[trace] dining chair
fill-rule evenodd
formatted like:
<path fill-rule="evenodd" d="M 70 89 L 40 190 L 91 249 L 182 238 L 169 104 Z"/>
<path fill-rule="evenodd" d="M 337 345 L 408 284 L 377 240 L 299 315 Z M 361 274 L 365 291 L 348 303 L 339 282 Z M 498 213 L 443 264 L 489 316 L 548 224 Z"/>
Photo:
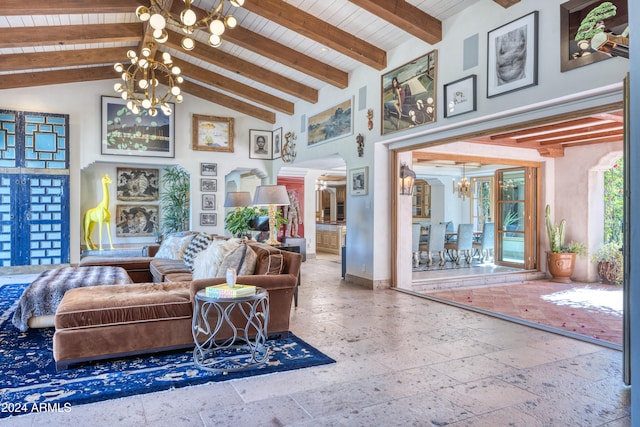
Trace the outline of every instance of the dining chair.
<path fill-rule="evenodd" d="M 458 265 L 460 265 L 462 257 L 464 256 L 466 264 L 470 264 L 473 251 L 473 224 L 459 224 L 458 229 L 456 242 L 449 242 L 445 244 L 445 248 L 454 262 Z"/>
<path fill-rule="evenodd" d="M 420 248 L 421 244 L 420 240 L 421 236 L 421 231 L 422 227 L 421 224 L 412 224 L 412 250 L 413 268 L 418 268 L 420 261 Z"/>
<path fill-rule="evenodd" d="M 432 224 L 430 228 L 429 240 L 421 249 L 427 253 L 427 266 L 431 267 L 433 263 L 433 254 L 437 252 L 439 259 L 439 266 L 444 266 L 445 262 L 445 258 L 444 254 L 445 250 L 445 224 Z"/>
<path fill-rule="evenodd" d="M 488 222 L 483 224 L 482 234 L 480 237 L 479 241 L 474 241 L 473 245 L 474 253 L 474 257 L 477 253 L 482 264 L 485 259 L 493 258 L 494 242 L 494 237 L 495 231 L 493 222 Z"/>

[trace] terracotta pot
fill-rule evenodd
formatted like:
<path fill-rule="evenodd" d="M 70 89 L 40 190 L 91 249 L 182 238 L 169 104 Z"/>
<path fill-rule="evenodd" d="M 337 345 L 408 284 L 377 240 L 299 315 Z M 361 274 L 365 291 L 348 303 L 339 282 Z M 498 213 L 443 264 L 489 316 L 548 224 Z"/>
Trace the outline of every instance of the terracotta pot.
<path fill-rule="evenodd" d="M 602 283 L 613 285 L 617 285 L 616 279 L 619 273 L 619 267 L 617 263 L 609 261 L 600 261 L 597 265 L 597 270 L 598 274 L 601 279 Z"/>
<path fill-rule="evenodd" d="M 552 281 L 556 282 L 567 283 L 571 283 L 571 276 L 574 271 L 576 253 L 559 253 L 547 252 L 548 270 L 552 277 Z"/>

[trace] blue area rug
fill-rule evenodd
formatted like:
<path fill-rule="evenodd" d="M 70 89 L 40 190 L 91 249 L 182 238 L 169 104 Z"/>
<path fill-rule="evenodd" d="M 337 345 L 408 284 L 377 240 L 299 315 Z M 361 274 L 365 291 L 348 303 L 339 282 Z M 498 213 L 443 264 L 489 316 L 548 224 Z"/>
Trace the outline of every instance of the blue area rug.
<path fill-rule="evenodd" d="M 206 383 L 222 381 L 328 364 L 336 362 L 291 333 L 288 338 L 270 340 L 267 344 L 271 353 L 268 363 L 260 367 L 225 374 L 208 372 L 194 367 L 192 350 L 118 359 L 82 364 L 60 372 L 56 372 L 52 349 L 53 328 L 41 329 L 30 329 L 23 334 L 11 324 L 11 318 L 26 284 L 18 285 L 0 285 L 0 406 L 0 418 L 37 411 L 42 407 L 61 411 L 76 405 Z"/>

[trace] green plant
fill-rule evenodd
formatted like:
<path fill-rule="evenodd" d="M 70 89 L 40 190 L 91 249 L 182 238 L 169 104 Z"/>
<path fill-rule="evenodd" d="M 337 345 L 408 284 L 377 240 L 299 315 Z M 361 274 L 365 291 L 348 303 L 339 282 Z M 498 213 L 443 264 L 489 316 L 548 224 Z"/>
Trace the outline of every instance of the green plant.
<path fill-rule="evenodd" d="M 551 253 L 575 253 L 579 255 L 584 255 L 586 252 L 586 246 L 582 243 L 572 241 L 565 245 L 565 239 L 566 219 L 562 219 L 560 223 L 556 224 L 552 221 L 550 213 L 551 209 L 548 204 L 545 209 L 545 217 L 547 234 L 550 244 Z"/>
<path fill-rule="evenodd" d="M 163 235 L 181 231 L 189 230 L 190 218 L 190 211 L 189 207 L 190 195 L 190 175 L 188 171 L 178 166 L 166 168 L 160 181 L 161 187 L 160 205 L 162 214 L 162 219 L 161 230 Z"/>
<path fill-rule="evenodd" d="M 601 246 L 595 254 L 591 257 L 591 261 L 597 266 L 598 273 L 602 279 L 615 284 L 621 285 L 623 280 L 623 256 L 620 245 L 614 242 L 610 242 Z"/>
<path fill-rule="evenodd" d="M 257 216 L 257 210 L 253 207 L 244 207 L 240 208 L 236 208 L 235 210 L 228 212 L 225 218 L 225 228 L 234 236 L 238 237 L 247 233 L 251 228 L 250 222 Z"/>

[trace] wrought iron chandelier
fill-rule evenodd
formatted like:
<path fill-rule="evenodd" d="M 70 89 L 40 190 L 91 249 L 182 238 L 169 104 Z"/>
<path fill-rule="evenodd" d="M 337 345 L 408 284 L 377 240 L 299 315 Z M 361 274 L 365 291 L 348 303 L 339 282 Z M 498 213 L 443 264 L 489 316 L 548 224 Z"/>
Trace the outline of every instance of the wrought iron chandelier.
<path fill-rule="evenodd" d="M 179 15 L 174 14 L 164 6 L 162 0 L 150 0 L 150 7 L 140 6 L 136 9 L 136 16 L 143 22 L 148 22 L 153 29 L 153 37 L 159 44 L 168 41 L 168 34 L 166 30 L 167 24 L 180 28 L 185 34 L 180 43 L 185 50 L 192 50 L 195 46 L 193 34 L 196 29 L 210 32 L 208 43 L 214 47 L 219 47 L 222 41 L 221 37 L 225 30 L 236 28 L 237 20 L 231 13 L 224 14 L 223 10 L 226 0 L 215 0 L 212 10 L 200 19 L 192 7 L 192 0 L 184 0 L 185 6 Z M 228 0 L 231 5 L 238 8 L 243 6 L 245 0 Z"/>
<path fill-rule="evenodd" d="M 458 197 L 464 200 L 468 197 L 471 198 L 472 194 L 471 189 L 471 183 L 467 178 L 465 172 L 465 166 L 463 163 L 463 172 L 461 181 L 456 185 L 456 181 L 454 177 L 452 184 L 453 188 L 453 194 L 457 193 Z"/>
<path fill-rule="evenodd" d="M 114 88 L 127 103 L 127 107 L 135 114 L 139 113 L 141 108 L 147 109 L 150 116 L 156 116 L 159 108 L 165 115 L 169 115 L 173 112 L 169 102 L 181 103 L 183 99 L 179 85 L 183 80 L 180 68 L 173 65 L 171 55 L 165 51 L 162 55 L 162 62 L 154 60 L 151 56 L 152 49 L 148 46 L 142 49 L 140 58 L 134 50 L 129 50 L 127 54 L 132 63 L 127 68 L 121 63 L 116 63 L 113 68 L 120 74 L 123 81 L 115 84 Z M 159 84 L 166 86 L 166 90 L 160 88 Z"/>

